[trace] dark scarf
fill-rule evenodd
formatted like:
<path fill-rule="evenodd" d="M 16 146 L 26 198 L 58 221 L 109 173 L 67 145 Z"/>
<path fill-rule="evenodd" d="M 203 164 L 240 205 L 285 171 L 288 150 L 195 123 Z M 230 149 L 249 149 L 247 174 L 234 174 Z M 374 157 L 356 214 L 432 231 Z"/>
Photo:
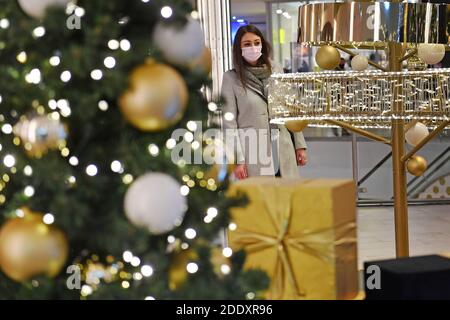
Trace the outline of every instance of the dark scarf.
<path fill-rule="evenodd" d="M 265 64 L 264 66 L 251 67 L 249 66 L 245 68 L 245 74 L 247 86 L 251 89 L 255 91 L 260 94 L 267 100 L 268 96 L 268 86 L 269 78 L 271 75 L 270 71 Z"/>

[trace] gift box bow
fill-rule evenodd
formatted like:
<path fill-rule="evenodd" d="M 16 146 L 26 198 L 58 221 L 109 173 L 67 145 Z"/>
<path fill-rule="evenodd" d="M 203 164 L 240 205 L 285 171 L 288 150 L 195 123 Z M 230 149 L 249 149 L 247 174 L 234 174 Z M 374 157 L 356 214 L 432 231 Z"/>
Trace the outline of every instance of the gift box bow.
<path fill-rule="evenodd" d="M 263 197 L 264 205 L 272 223 L 277 231 L 275 235 L 268 235 L 249 230 L 244 227 L 237 227 L 235 231 L 230 232 L 230 241 L 233 247 L 237 249 L 244 248 L 248 255 L 272 247 L 276 247 L 277 253 L 274 272 L 269 290 L 269 298 L 274 299 L 280 299 L 287 288 L 284 285 L 284 279 L 287 279 L 288 284 L 294 295 L 295 300 L 306 296 L 307 292 L 298 286 L 295 279 L 291 261 L 288 252 L 289 247 L 317 258 L 328 264 L 332 264 L 335 260 L 335 246 L 352 245 L 356 243 L 356 238 L 347 236 L 355 231 L 356 225 L 354 222 L 349 222 L 327 228 L 313 229 L 308 229 L 292 232 L 288 231 L 292 215 L 292 196 L 293 190 L 285 188 L 277 188 L 276 186 L 266 187 L 257 186 L 258 190 Z M 339 259 L 346 259 L 352 257 L 342 256 Z"/>

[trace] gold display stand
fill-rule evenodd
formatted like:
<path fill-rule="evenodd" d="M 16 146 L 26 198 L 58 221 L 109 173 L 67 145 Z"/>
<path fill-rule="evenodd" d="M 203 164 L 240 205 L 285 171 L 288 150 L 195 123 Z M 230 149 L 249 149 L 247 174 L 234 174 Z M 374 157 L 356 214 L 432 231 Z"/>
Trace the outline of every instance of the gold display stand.
<path fill-rule="evenodd" d="M 417 49 L 410 45 L 420 42 L 438 43 L 438 36 L 435 31 L 443 21 L 436 21 L 435 17 L 444 4 L 440 5 L 414 4 L 409 3 L 401 4 L 397 0 L 384 6 L 382 2 L 357 1 L 349 3 L 343 3 L 311 4 L 300 7 L 299 18 L 299 42 L 317 46 L 330 45 L 353 56 L 357 55 L 349 48 L 383 48 L 387 50 L 389 63 L 388 67 L 383 67 L 369 60 L 370 65 L 385 72 L 402 72 L 402 62 L 416 54 Z M 385 138 L 354 125 L 352 121 L 341 121 L 330 116 L 328 106 L 321 116 L 320 122 L 341 127 L 371 139 L 392 146 L 395 224 L 396 257 L 409 257 L 408 212 L 406 169 L 406 162 L 413 156 L 425 145 L 450 125 L 450 115 L 448 109 L 443 108 L 444 112 L 433 123 L 434 128 L 429 135 L 413 148 L 410 152 L 406 153 L 405 148 L 405 131 L 418 121 L 419 117 L 415 118 L 392 117 L 389 124 L 384 123 L 384 127 L 391 128 L 391 141 Z M 305 120 L 312 119 L 305 116 L 297 116 L 295 112 L 289 114 L 291 106 L 286 102 L 285 106 L 280 106 L 279 100 L 274 102 L 274 108 L 271 112 L 271 117 L 281 123 L 285 120 Z M 395 115 L 405 115 L 405 107 L 401 99 L 395 99 L 390 111 Z M 383 29 L 380 25 L 378 30 L 364 29 L 363 23 L 372 18 L 375 24 L 384 25 L 384 33 L 379 32 Z M 371 5 L 379 7 L 372 16 L 367 16 L 368 9 Z M 360 27 L 358 35 L 353 33 L 348 29 Z M 304 81 L 300 78 L 291 78 L 285 82 Z M 399 34 L 394 31 L 402 30 L 403 41 L 399 41 Z M 400 85 L 395 95 L 402 95 L 402 89 Z M 418 30 L 429 30 L 422 34 L 414 34 Z M 450 6 L 447 6 L 447 17 L 450 10 Z M 403 15 L 403 22 L 399 15 L 400 11 Z M 301 112 L 301 106 L 295 106 Z M 433 107 L 429 111 L 433 116 Z M 356 12 L 363 12 L 359 16 Z M 375 43 L 372 39 L 379 39 Z M 275 86 L 280 85 L 274 81 Z M 417 18 L 423 15 L 423 19 Z M 358 20 L 362 27 L 358 26 Z"/>

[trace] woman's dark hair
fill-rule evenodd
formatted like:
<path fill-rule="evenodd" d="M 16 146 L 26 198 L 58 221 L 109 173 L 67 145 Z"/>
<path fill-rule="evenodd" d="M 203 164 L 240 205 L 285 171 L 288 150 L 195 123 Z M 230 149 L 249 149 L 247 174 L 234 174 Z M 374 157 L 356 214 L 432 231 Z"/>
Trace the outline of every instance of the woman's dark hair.
<path fill-rule="evenodd" d="M 233 61 L 234 67 L 239 78 L 244 88 L 246 87 L 246 82 L 244 74 L 245 67 L 250 66 L 247 61 L 243 58 L 242 54 L 241 45 L 241 41 L 243 37 L 246 33 L 252 33 L 256 35 L 261 38 L 262 48 L 262 56 L 257 60 L 257 65 L 266 65 L 269 69 L 271 73 L 272 69 L 272 65 L 270 60 L 271 50 L 271 46 L 266 40 L 262 33 L 258 28 L 253 25 L 247 25 L 239 28 L 236 34 L 233 45 Z"/>

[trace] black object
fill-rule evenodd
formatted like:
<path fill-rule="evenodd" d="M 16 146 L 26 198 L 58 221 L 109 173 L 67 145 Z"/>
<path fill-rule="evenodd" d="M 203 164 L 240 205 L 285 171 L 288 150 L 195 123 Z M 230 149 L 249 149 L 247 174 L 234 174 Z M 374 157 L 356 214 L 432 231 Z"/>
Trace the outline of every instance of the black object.
<path fill-rule="evenodd" d="M 380 261 L 364 262 L 364 284 L 367 300 L 407 300 L 418 299 L 423 300 L 427 299 L 450 300 L 450 259 L 436 255 L 431 255 L 427 256 L 423 256 Z"/>

